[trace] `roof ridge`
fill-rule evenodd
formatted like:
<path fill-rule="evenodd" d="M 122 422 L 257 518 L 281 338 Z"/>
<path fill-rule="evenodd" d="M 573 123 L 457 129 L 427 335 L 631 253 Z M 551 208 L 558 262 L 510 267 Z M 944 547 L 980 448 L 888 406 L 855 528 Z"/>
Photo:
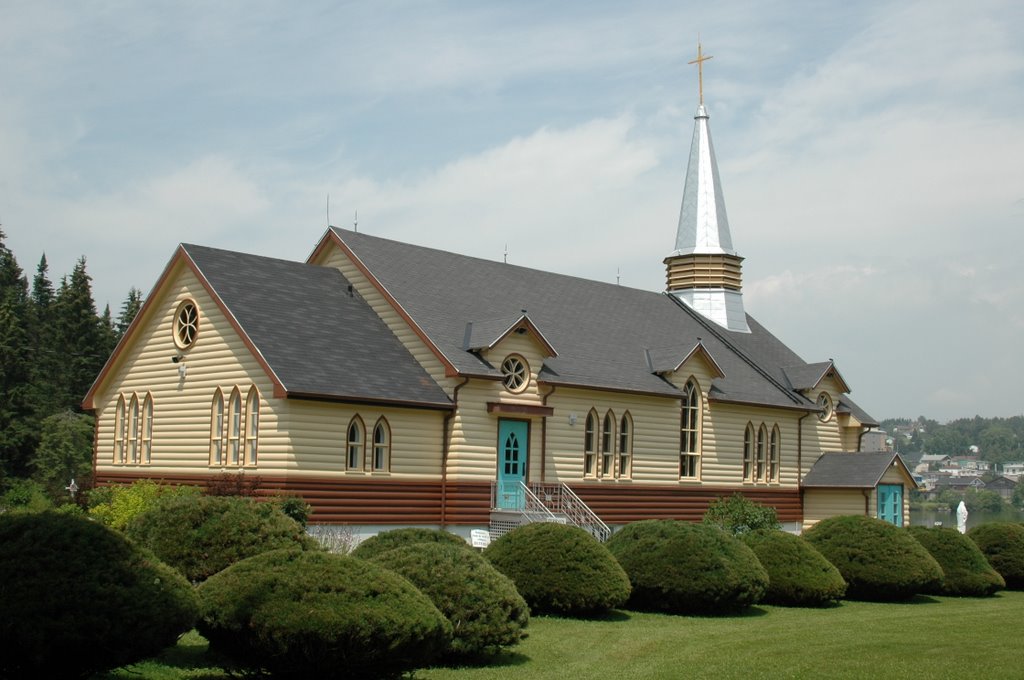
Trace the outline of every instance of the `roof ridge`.
<path fill-rule="evenodd" d="M 692 310 L 684 303 L 673 295 L 666 292 L 662 294 L 669 298 L 689 314 L 702 326 L 710 332 L 729 349 L 787 397 L 796 404 L 801 405 L 801 400 L 794 395 L 789 388 L 772 376 L 750 357 L 732 342 L 720 333 L 709 320 Z"/>

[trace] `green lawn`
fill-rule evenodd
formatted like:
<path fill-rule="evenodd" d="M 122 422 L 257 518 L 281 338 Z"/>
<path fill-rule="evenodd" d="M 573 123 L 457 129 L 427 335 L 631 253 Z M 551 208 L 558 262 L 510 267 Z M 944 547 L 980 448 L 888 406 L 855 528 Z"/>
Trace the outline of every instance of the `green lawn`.
<path fill-rule="evenodd" d="M 739 617 L 697 617 L 619 612 L 608 619 L 584 621 L 538 616 L 531 621 L 528 640 L 487 667 L 426 669 L 416 673 L 417 680 L 472 680 L 517 678 L 571 680 L 591 678 L 980 678 L 1019 678 L 1024 676 L 1024 664 L 1016 638 L 1024 615 L 1024 592 L 1007 592 L 988 599 L 924 598 L 905 604 L 846 602 L 835 608 L 815 610 L 760 606 Z M 203 639 L 193 632 L 160 660 L 101 676 L 105 680 L 225 680 L 229 677 L 206 657 Z"/>

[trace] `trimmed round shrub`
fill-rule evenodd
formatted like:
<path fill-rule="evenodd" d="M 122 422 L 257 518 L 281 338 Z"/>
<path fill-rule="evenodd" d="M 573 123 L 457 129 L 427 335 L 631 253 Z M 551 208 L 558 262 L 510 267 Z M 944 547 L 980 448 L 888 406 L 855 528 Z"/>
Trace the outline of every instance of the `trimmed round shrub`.
<path fill-rule="evenodd" d="M 456 546 L 463 548 L 470 548 L 469 544 L 462 538 L 447 531 L 417 527 L 409 527 L 379 533 L 364 540 L 351 552 L 352 556 L 362 559 L 370 559 L 382 553 L 396 548 L 425 543 L 437 543 Z"/>
<path fill-rule="evenodd" d="M 788 606 L 823 606 L 841 599 L 846 592 L 846 583 L 838 570 L 805 540 L 798 536 L 778 530 L 762 529 L 741 535 L 741 539 L 755 554 L 769 576 L 769 585 L 763 601 L 767 603 Z"/>
<path fill-rule="evenodd" d="M 908 532 L 882 520 L 857 515 L 831 517 L 816 524 L 804 534 L 805 538 L 838 569 L 847 583 L 847 599 L 890 601 L 906 600 L 920 593 L 932 592 L 941 585 L 942 569 L 924 547 Z"/>
<path fill-rule="evenodd" d="M 421 543 L 394 549 L 377 555 L 372 561 L 394 571 L 408 579 L 428 597 L 453 626 L 453 638 L 447 653 L 452 656 L 476 656 L 492 654 L 504 647 L 516 645 L 527 636 L 525 630 L 529 621 L 529 608 L 509 578 L 499 572 L 479 554 L 458 546 L 439 543 Z"/>
<path fill-rule="evenodd" d="M 571 615 L 595 615 L 625 604 L 630 592 L 629 579 L 607 548 L 586 531 L 578 527 L 554 523 L 532 523 L 517 528 L 502 536 L 488 546 L 483 554 L 498 570 L 510 578 L 533 612 L 544 612 Z"/>
<path fill-rule="evenodd" d="M 174 644 L 179 636 L 193 627 L 198 608 L 191 585 L 178 573 L 112 529 L 82 517 L 48 512 L 0 515 L 0 678 L 68 678 L 83 677 L 143 660 Z"/>
<path fill-rule="evenodd" d="M 753 552 L 738 539 L 713 525 L 694 524 L 673 520 L 646 520 L 630 524 L 612 536 L 606 545 L 628 574 L 632 587 L 629 606 L 639 609 L 680 613 L 722 613 L 740 610 L 761 600 L 769 585 L 768 575 Z"/>
<path fill-rule="evenodd" d="M 955 529 L 948 527 L 938 527 L 912 526 L 907 529 L 921 545 L 936 559 L 943 571 L 943 580 L 939 587 L 930 592 L 934 594 L 960 596 L 987 596 L 1005 588 L 1005 582 L 1002 576 L 992 567 L 976 544 L 969 538 Z"/>
<path fill-rule="evenodd" d="M 451 625 L 425 595 L 404 578 L 380 565 L 343 555 L 288 549 L 264 553 L 241 561 L 210 577 L 198 587 L 201 614 L 196 628 L 209 641 L 211 650 L 224 654 L 240 666 L 282 678 L 365 678 L 392 677 L 430 663 L 450 645 Z"/>
<path fill-rule="evenodd" d="M 969 530 L 966 535 L 978 546 L 991 566 L 1003 577 L 1008 590 L 1024 590 L 1024 525 L 1006 522 L 991 522 L 979 525 Z"/>
<path fill-rule="evenodd" d="M 199 582 L 240 560 L 268 551 L 293 547 L 319 549 L 318 543 L 305 534 L 303 527 L 283 513 L 280 508 L 270 503 L 260 503 L 250 498 L 218 496 L 168 497 L 159 499 L 152 508 L 130 521 L 125 531 L 129 537 L 153 551 L 156 556 L 180 571 L 191 581 Z"/>

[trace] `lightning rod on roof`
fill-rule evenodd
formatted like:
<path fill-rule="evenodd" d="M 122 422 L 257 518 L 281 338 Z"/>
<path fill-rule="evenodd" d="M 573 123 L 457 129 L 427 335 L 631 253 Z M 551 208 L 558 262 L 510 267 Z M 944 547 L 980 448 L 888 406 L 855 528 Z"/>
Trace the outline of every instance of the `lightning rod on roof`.
<path fill-rule="evenodd" d="M 355 232 L 358 232 L 358 211 L 356 210 L 354 214 L 354 217 L 353 228 Z"/>
<path fill-rule="evenodd" d="M 506 242 L 505 246 L 503 258 L 503 262 L 507 264 L 508 250 L 508 245 Z"/>
<path fill-rule="evenodd" d="M 617 268 L 616 281 L 616 285 L 620 285 L 621 272 L 621 268 Z"/>

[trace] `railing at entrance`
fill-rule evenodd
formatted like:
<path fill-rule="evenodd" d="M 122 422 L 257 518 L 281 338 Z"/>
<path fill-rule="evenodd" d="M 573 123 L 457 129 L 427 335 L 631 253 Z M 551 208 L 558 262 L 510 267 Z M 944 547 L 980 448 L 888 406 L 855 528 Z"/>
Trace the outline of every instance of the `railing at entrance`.
<path fill-rule="evenodd" d="M 564 484 L 535 482 L 527 485 L 520 481 L 506 482 L 499 480 L 491 484 L 491 505 L 492 509 L 491 534 L 494 539 L 521 524 L 537 522 L 555 522 L 575 525 L 587 531 L 603 542 L 611 536 L 611 530 L 575 493 Z"/>
<path fill-rule="evenodd" d="M 568 522 L 589 532 L 602 542 L 606 541 L 611 535 L 611 529 L 566 485 L 562 483 L 552 483 L 533 482 L 529 485 L 532 495 L 542 500 L 545 506 L 553 513 L 563 515 L 567 518 Z"/>

